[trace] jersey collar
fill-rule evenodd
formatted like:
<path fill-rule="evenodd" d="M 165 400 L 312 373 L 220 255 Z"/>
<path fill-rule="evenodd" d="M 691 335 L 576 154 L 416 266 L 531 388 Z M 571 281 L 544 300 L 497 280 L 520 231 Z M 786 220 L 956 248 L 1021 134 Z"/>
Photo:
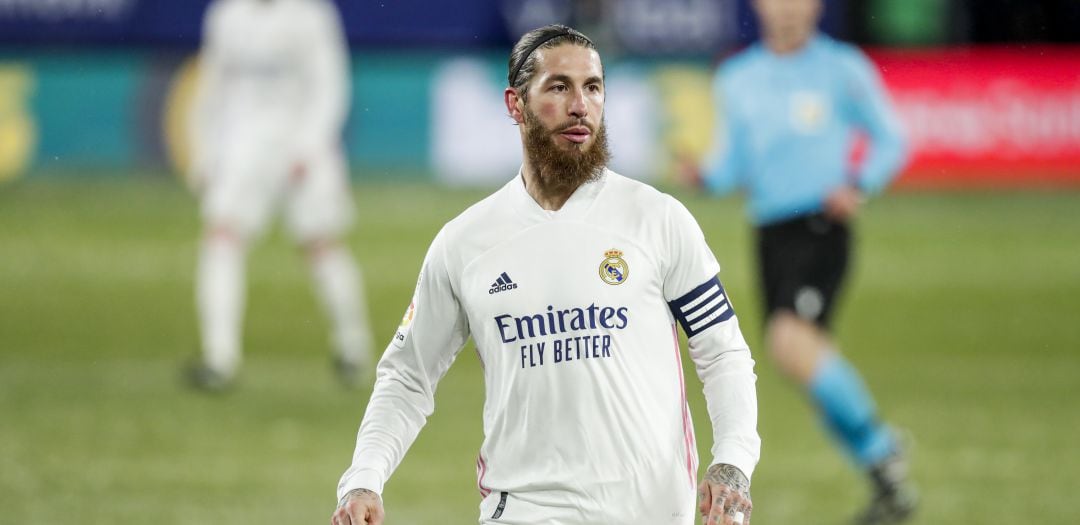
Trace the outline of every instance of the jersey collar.
<path fill-rule="evenodd" d="M 610 175 L 610 171 L 606 167 L 596 180 L 583 184 L 572 194 L 560 210 L 554 211 L 544 209 L 526 192 L 522 168 L 519 168 L 517 176 L 508 184 L 516 210 L 530 219 L 547 221 L 556 220 L 579 220 L 586 215 L 604 187 Z"/>

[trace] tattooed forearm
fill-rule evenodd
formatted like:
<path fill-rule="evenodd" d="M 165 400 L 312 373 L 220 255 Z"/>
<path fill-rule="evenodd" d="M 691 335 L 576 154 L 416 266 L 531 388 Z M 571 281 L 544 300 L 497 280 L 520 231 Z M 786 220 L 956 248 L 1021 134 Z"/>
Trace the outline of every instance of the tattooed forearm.
<path fill-rule="evenodd" d="M 352 499 L 358 497 L 373 497 L 377 500 L 379 498 L 378 494 L 368 489 L 358 488 L 346 493 L 341 499 L 339 503 L 339 507 L 342 507 Z"/>
<path fill-rule="evenodd" d="M 705 477 L 705 480 L 711 483 L 717 483 L 725 485 L 737 492 L 743 494 L 748 494 L 750 486 L 750 482 L 746 476 L 741 470 L 734 466 L 729 464 L 717 464 L 709 467 Z"/>

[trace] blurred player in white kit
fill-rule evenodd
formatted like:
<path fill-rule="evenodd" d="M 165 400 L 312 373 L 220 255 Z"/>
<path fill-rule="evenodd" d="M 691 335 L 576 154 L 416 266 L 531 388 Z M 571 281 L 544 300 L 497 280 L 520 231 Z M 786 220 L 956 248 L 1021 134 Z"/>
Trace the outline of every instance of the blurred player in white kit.
<path fill-rule="evenodd" d="M 202 361 L 189 371 L 194 385 L 214 391 L 230 384 L 240 365 L 245 286 L 245 258 L 250 243 L 259 237 L 279 206 L 283 207 L 285 224 L 308 260 L 318 293 L 331 320 L 334 361 L 341 379 L 350 386 L 361 381 L 370 358 L 370 338 L 359 270 L 342 240 L 351 226 L 354 214 L 340 134 L 348 112 L 348 52 L 339 13 L 329 0 L 217 0 L 209 6 L 204 22 L 203 45 L 200 55 L 200 75 L 189 132 L 193 151 L 191 181 L 201 195 L 204 229 L 197 269 L 196 302 L 201 325 Z"/>

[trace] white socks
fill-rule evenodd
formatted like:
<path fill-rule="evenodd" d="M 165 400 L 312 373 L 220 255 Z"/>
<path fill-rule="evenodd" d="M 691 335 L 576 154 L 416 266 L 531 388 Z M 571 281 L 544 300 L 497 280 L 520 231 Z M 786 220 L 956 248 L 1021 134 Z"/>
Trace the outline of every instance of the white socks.
<path fill-rule="evenodd" d="M 204 364 L 216 371 L 229 377 L 235 374 L 241 359 L 241 334 L 245 285 L 245 247 L 239 239 L 213 234 L 203 239 L 200 249 L 196 289 L 196 300 L 201 326 L 201 334 Z"/>
<path fill-rule="evenodd" d="M 317 292 L 330 319 L 333 331 L 332 340 L 336 354 L 346 362 L 363 365 L 369 364 L 371 356 L 372 340 L 368 323 L 368 313 L 363 298 L 363 284 L 360 272 L 348 250 L 341 245 L 331 244 L 309 254 L 309 260 Z"/>

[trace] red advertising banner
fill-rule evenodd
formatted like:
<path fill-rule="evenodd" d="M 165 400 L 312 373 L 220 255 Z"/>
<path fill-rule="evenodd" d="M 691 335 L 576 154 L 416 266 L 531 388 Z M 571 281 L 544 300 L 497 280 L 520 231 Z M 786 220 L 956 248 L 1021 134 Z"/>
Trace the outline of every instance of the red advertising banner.
<path fill-rule="evenodd" d="M 900 180 L 901 184 L 925 186 L 1080 184 L 1080 47 L 1042 46 L 925 50 L 874 50 L 869 53 L 881 69 L 884 79 L 908 132 L 912 150 L 911 162 Z"/>

